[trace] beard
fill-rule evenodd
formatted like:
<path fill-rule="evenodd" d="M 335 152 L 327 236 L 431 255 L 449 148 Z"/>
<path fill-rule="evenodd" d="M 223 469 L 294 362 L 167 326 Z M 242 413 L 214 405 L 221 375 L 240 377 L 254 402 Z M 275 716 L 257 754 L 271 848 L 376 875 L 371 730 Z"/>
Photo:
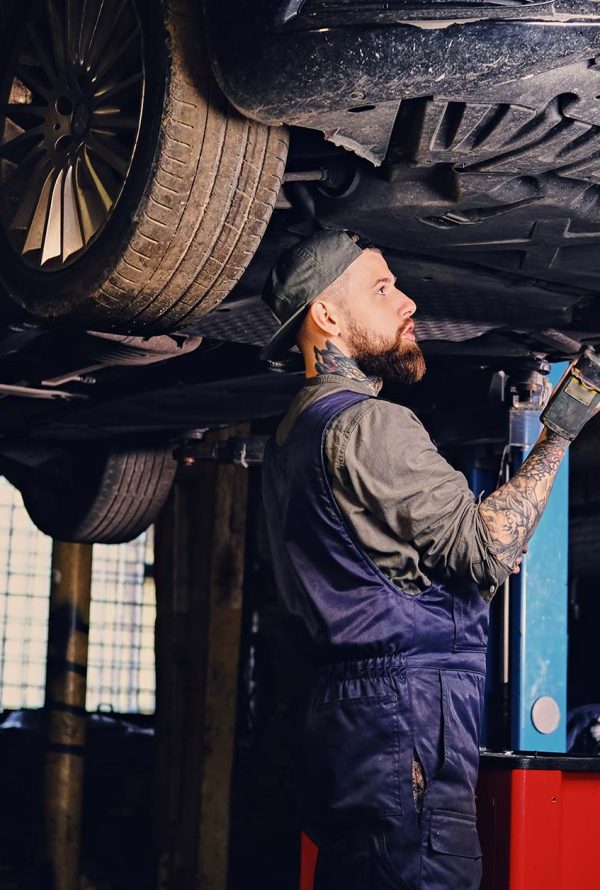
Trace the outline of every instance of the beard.
<path fill-rule="evenodd" d="M 392 338 L 373 334 L 353 321 L 349 321 L 349 345 L 352 351 L 351 355 L 364 374 L 370 377 L 378 377 L 388 381 L 408 384 L 420 381 L 426 372 L 425 359 L 419 345 L 415 341 L 403 338 L 403 333 L 412 322 L 409 320 L 398 329 L 398 333 Z"/>

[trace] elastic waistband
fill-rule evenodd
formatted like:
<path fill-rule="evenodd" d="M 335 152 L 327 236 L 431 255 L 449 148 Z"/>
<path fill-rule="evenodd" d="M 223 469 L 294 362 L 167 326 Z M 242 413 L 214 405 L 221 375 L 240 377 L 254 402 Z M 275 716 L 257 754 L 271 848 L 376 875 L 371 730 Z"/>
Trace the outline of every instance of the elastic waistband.
<path fill-rule="evenodd" d="M 406 670 L 417 669 L 459 670 L 484 674 L 486 667 L 486 650 L 466 650 L 448 653 L 412 654 L 408 653 L 394 653 L 384 656 L 327 663 L 321 665 L 318 674 L 319 680 L 336 680 L 391 676 L 401 674 Z"/>
<path fill-rule="evenodd" d="M 328 679 L 352 679 L 362 677 L 376 677 L 393 675 L 401 672 L 406 668 L 407 656 L 403 653 L 395 653 L 384 656 L 336 662 L 321 665 L 319 672 L 319 678 Z"/>

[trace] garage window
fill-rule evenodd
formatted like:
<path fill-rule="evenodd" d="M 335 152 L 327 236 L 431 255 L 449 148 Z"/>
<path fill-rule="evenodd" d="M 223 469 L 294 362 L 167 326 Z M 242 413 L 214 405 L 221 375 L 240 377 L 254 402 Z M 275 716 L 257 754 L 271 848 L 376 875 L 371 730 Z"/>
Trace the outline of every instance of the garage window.
<path fill-rule="evenodd" d="M 152 576 L 152 535 L 149 531 L 127 545 L 94 545 L 88 667 L 87 710 L 100 709 L 123 713 L 152 713 L 154 709 L 154 642 L 155 594 Z M 42 707 L 44 698 L 49 585 L 52 541 L 33 526 L 23 506 L 20 493 L 4 479 L 0 479 L 0 710 Z"/>

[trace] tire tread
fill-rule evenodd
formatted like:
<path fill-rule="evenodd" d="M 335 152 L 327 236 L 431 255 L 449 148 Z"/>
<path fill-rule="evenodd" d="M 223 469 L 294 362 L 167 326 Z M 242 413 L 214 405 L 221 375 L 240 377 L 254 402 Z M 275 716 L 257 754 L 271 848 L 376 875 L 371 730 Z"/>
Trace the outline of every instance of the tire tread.
<path fill-rule="evenodd" d="M 45 493 L 43 500 L 39 498 L 39 479 L 33 484 L 37 491 L 29 488 L 27 484 L 21 486 L 25 506 L 33 522 L 45 533 L 60 540 L 94 543 L 122 543 L 138 536 L 154 521 L 169 494 L 177 467 L 171 448 L 162 448 L 108 454 L 105 458 L 94 490 L 82 498 L 76 486 L 70 497 L 66 497 L 63 492 Z"/>
<path fill-rule="evenodd" d="M 199 51 L 196 36 L 201 26 L 194 0 L 172 0 L 166 3 L 171 52 L 170 79 L 155 170 L 137 214 L 137 224 L 115 268 L 95 294 L 90 312 L 109 312 L 113 326 L 133 332 L 156 333 L 189 324 L 215 307 L 235 286 L 258 247 L 272 213 L 283 177 L 288 145 L 286 129 L 269 127 L 241 116 L 222 95 L 211 72 L 206 51 Z M 150 253 L 144 250 L 145 243 L 153 246 Z"/>

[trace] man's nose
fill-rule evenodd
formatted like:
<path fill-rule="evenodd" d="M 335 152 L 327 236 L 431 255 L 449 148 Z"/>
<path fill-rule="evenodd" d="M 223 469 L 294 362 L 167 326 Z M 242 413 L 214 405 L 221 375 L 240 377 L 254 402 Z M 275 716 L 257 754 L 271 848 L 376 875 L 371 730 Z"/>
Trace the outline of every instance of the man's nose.
<path fill-rule="evenodd" d="M 415 302 L 408 296 L 401 291 L 397 290 L 400 297 L 399 313 L 404 317 L 411 317 L 415 312 L 417 307 Z"/>

